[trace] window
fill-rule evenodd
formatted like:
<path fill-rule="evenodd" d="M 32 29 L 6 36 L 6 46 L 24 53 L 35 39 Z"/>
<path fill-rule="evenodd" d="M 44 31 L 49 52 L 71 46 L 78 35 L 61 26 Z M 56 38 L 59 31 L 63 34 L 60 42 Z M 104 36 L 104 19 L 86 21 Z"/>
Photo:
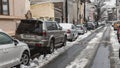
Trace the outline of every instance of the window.
<path fill-rule="evenodd" d="M 46 22 L 47 28 L 49 30 L 57 30 L 58 29 L 56 23 L 54 22 Z"/>
<path fill-rule="evenodd" d="M 8 44 L 13 43 L 12 39 L 7 35 L 3 33 L 0 33 L 0 45 L 4 44 Z"/>
<path fill-rule="evenodd" d="M 0 15 L 9 15 L 9 0 L 0 0 Z"/>

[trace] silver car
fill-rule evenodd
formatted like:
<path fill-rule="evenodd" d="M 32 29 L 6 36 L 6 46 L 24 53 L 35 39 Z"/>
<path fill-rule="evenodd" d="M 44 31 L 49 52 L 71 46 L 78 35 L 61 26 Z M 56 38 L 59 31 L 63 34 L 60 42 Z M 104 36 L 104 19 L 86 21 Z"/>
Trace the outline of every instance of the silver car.
<path fill-rule="evenodd" d="M 78 33 L 79 34 L 83 34 L 87 32 L 87 28 L 82 24 L 78 24 L 80 25 L 76 25 Z"/>
<path fill-rule="evenodd" d="M 19 40 L 14 39 L 12 38 L 7 34 L 3 31 L 0 30 L 0 68 L 10 68 L 14 66 L 15 66 L 19 67 L 21 63 L 25 65 L 28 65 L 29 64 L 30 56 L 30 51 L 27 45 L 27 44 L 24 43 L 19 41 Z"/>
<path fill-rule="evenodd" d="M 18 27 L 16 31 L 16 35 L 15 37 L 22 41 L 23 41 L 28 44 L 31 51 L 37 53 L 35 52 L 46 53 L 51 53 L 53 52 L 55 47 L 58 46 L 62 45 L 66 45 L 67 34 L 66 36 L 65 31 L 62 31 L 62 29 L 57 22 L 49 21 L 32 20 L 21 20 L 21 22 Z"/>
<path fill-rule="evenodd" d="M 78 36 L 78 34 L 77 29 L 75 25 L 71 23 L 60 23 L 60 27 L 61 26 L 63 31 L 65 31 L 67 35 L 67 39 L 71 41 L 75 40 Z"/>

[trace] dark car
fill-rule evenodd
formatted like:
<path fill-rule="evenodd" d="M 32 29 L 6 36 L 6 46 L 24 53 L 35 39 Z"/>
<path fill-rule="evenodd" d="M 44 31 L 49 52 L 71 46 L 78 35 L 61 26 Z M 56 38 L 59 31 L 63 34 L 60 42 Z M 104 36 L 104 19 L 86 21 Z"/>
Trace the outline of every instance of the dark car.
<path fill-rule="evenodd" d="M 67 36 L 63 30 L 62 32 L 62 29 L 57 22 L 49 21 L 32 20 L 21 20 L 21 22 L 18 27 L 16 31 L 16 33 L 15 37 L 22 41 L 23 41 L 28 44 L 29 47 L 32 52 L 36 51 L 34 52 L 37 53 L 35 52 L 45 53 L 51 53 L 53 52 L 55 47 L 58 46 L 62 45 L 66 45 L 66 42 Z M 59 44 L 61 45 L 58 45 Z"/>
<path fill-rule="evenodd" d="M 87 29 L 90 30 L 94 30 L 95 28 L 95 24 L 92 22 L 87 22 Z"/>

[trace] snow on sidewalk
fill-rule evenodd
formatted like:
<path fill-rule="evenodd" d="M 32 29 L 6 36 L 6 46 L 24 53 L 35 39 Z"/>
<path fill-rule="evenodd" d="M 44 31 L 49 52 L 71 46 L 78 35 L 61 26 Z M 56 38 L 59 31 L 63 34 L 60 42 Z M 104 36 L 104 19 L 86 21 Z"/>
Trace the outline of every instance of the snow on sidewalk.
<path fill-rule="evenodd" d="M 114 30 L 111 26 L 111 39 L 110 39 L 112 47 L 112 51 L 110 59 L 111 59 L 112 65 L 111 64 L 112 68 L 120 68 L 120 62 L 119 55 L 119 51 L 120 45 L 118 41 L 117 34 L 116 33 L 118 32 L 114 31 Z"/>
<path fill-rule="evenodd" d="M 93 58 L 93 57 L 95 54 L 95 53 L 97 50 L 100 39 L 101 40 L 103 33 L 104 30 L 105 32 L 106 26 L 103 31 L 97 34 L 96 37 L 89 42 L 87 47 L 80 53 L 80 55 L 76 57 L 76 59 L 67 66 L 65 67 L 68 68 L 86 68 L 84 67 L 89 66 L 90 63 Z"/>

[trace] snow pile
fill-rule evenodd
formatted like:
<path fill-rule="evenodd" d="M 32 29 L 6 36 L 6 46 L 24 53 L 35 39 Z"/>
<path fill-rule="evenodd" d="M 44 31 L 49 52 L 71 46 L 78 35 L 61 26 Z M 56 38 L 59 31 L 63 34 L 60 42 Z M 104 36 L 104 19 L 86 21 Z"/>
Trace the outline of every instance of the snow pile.
<path fill-rule="evenodd" d="M 104 30 L 96 35 L 94 39 L 93 39 L 89 42 L 87 47 L 81 52 L 79 56 L 77 56 L 75 60 L 69 64 L 66 68 L 86 68 L 84 67 L 89 66 L 91 61 L 92 61 L 93 57 L 94 56 L 96 51 L 97 51 L 98 45 L 100 41 L 101 37 L 102 39 L 103 31 L 105 31 L 106 28 L 104 28 Z"/>
<path fill-rule="evenodd" d="M 116 68 L 120 68 L 118 67 L 116 66 L 120 66 L 119 53 L 119 51 L 120 45 L 117 38 L 117 34 L 116 33 L 118 32 L 114 31 L 114 30 L 111 26 L 111 39 L 110 39 L 112 47 L 112 51 L 110 59 L 111 59 L 112 63 L 112 67 Z"/>

